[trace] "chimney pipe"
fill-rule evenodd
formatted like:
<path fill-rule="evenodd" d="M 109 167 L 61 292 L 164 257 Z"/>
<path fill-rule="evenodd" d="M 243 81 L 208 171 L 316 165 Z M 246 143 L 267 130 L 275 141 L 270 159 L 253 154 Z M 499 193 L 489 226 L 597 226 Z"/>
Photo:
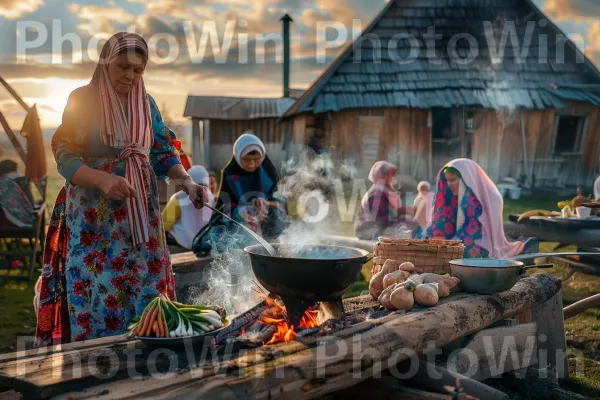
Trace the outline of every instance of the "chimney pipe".
<path fill-rule="evenodd" d="M 289 32 L 290 23 L 294 21 L 289 15 L 290 14 L 285 14 L 281 19 L 283 26 L 283 39 L 284 49 L 283 72 L 283 97 L 290 97 L 290 89 L 289 85 L 290 75 L 290 30 Z"/>

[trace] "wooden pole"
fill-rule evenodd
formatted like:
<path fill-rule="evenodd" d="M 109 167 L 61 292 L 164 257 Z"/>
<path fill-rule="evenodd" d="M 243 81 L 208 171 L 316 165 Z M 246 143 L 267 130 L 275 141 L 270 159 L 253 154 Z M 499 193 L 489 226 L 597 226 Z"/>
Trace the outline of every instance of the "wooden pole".
<path fill-rule="evenodd" d="M 0 111 L 0 123 L 11 141 L 16 151 L 19 155 L 23 162 L 27 165 L 27 156 L 25 151 L 16 137 L 14 133 L 8 124 L 8 123 L 3 114 Z"/>
<path fill-rule="evenodd" d="M 206 168 L 211 168 L 211 163 L 210 154 L 211 150 L 210 135 L 210 120 L 204 118 L 203 123 L 202 135 L 203 141 L 203 163 Z"/>
<path fill-rule="evenodd" d="M 0 82 L 15 99 L 24 109 L 25 111 L 29 112 L 30 107 L 26 104 L 23 100 L 16 92 L 4 79 L 0 77 Z"/>
<path fill-rule="evenodd" d="M 526 134 L 525 121 L 524 112 L 522 109 L 520 112 L 521 129 L 521 133 L 523 153 L 523 167 L 525 172 L 526 178 L 525 182 L 528 183 L 528 178 L 529 180 L 528 173 L 529 175 L 528 158 L 527 153 Z"/>
<path fill-rule="evenodd" d="M 595 295 L 594 295 L 579 301 L 568 306 L 563 309 L 564 315 L 564 319 L 568 319 L 573 317 L 593 307 L 600 306 L 600 293 Z"/>
<path fill-rule="evenodd" d="M 203 164 L 203 157 L 204 157 L 202 149 L 202 135 L 200 125 L 200 120 L 197 118 L 193 118 L 192 121 L 192 162 L 195 164 Z"/>

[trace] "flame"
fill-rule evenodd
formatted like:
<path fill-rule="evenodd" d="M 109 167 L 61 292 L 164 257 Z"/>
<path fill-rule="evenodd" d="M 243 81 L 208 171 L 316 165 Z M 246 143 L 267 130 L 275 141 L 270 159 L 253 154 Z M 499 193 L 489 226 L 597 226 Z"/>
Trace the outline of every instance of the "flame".
<path fill-rule="evenodd" d="M 266 324 L 277 326 L 277 330 L 270 340 L 264 344 L 268 345 L 283 342 L 288 342 L 294 339 L 297 333 L 293 325 L 288 325 L 285 316 L 286 311 L 285 307 L 270 299 L 266 299 L 267 303 L 270 307 L 266 309 L 261 317 L 262 321 Z M 313 309 L 309 309 L 304 312 L 298 327 L 300 329 L 312 328 L 318 326 L 317 319 L 318 311 Z"/>

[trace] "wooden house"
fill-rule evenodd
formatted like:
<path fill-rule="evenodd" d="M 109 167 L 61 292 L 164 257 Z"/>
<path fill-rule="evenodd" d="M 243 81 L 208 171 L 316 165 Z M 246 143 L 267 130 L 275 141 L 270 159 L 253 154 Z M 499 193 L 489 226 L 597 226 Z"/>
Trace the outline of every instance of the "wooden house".
<path fill-rule="evenodd" d="M 188 96 L 184 116 L 192 119 L 192 158 L 194 163 L 202 164 L 213 170 L 220 171 L 229 160 L 232 154 L 232 147 L 237 138 L 247 130 L 253 131 L 264 143 L 268 154 L 274 165 L 279 165 L 288 159 L 293 151 L 293 146 L 284 146 L 286 138 L 292 137 L 287 131 L 291 128 L 291 124 L 279 121 L 283 115 L 303 93 L 303 90 L 290 88 L 290 34 L 289 29 L 293 19 L 287 14 L 282 17 L 284 52 L 282 74 L 283 86 L 282 97 L 272 98 L 256 98 L 209 96 Z"/>
<path fill-rule="evenodd" d="M 399 173 L 419 179 L 433 180 L 441 167 L 453 158 L 468 157 L 478 162 L 496 183 L 507 177 L 521 179 L 531 185 L 591 185 L 598 172 L 600 149 L 600 73 L 590 60 L 529 0 L 390 0 L 364 31 L 314 83 L 284 115 L 283 120 L 292 122 L 295 143 L 307 143 L 316 128 L 324 130 L 327 145 L 335 156 L 355 164 L 365 174 L 376 160 L 386 159 L 399 166 Z M 509 38 L 503 54 L 495 52 L 501 47 L 503 31 Z M 515 33 L 519 46 L 511 45 L 511 32 Z M 428 35 L 434 27 L 437 38 Z"/>

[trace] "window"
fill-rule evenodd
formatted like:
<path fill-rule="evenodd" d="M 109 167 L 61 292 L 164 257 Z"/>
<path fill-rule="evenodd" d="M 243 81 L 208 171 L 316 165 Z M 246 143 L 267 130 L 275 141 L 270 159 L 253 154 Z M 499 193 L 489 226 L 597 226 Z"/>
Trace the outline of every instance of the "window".
<path fill-rule="evenodd" d="M 448 108 L 434 108 L 431 110 L 432 124 L 432 140 L 443 139 L 447 140 L 451 138 L 452 132 L 452 109 Z"/>
<path fill-rule="evenodd" d="M 558 154 L 565 153 L 576 153 L 580 152 L 586 127 L 586 117 L 578 116 L 560 115 L 558 120 L 554 142 L 554 153 Z"/>

